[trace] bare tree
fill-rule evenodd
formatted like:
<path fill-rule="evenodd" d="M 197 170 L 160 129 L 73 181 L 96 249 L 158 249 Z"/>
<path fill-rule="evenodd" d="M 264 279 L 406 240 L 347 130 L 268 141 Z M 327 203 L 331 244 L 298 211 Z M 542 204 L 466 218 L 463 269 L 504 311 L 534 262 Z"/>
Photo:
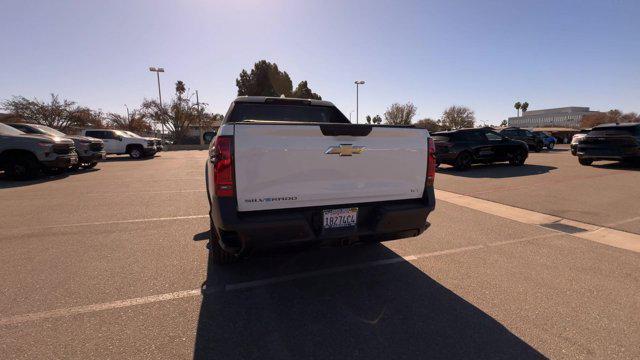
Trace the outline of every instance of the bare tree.
<path fill-rule="evenodd" d="M 609 123 L 621 123 L 636 122 L 640 122 L 640 117 L 635 112 L 627 113 L 623 113 L 622 111 L 615 109 L 605 112 L 601 112 L 585 115 L 581 120 L 581 127 L 586 128 L 590 128 L 599 125 Z"/>
<path fill-rule="evenodd" d="M 60 99 L 58 95 L 51 93 L 51 100 L 47 103 L 38 99 L 28 99 L 22 96 L 15 96 L 10 99 L 2 102 L 2 107 L 13 115 L 29 122 L 44 125 L 66 132 L 74 127 L 101 126 L 103 115 L 101 111 L 95 111 L 85 107 L 77 106 L 76 102 L 65 99 Z"/>
<path fill-rule="evenodd" d="M 425 118 L 425 119 L 418 120 L 414 125 L 419 128 L 424 128 L 428 130 L 430 132 L 434 132 L 442 130 L 440 123 L 440 121 L 437 121 L 429 118 Z"/>
<path fill-rule="evenodd" d="M 137 133 L 147 133 L 152 131 L 152 128 L 150 124 L 147 120 L 144 114 L 141 111 L 135 110 L 131 112 L 128 118 L 119 114 L 113 113 L 108 113 L 106 116 L 108 125 L 116 129 L 130 131 Z"/>
<path fill-rule="evenodd" d="M 417 110 L 416 106 L 410 102 L 408 102 L 404 104 L 395 103 L 390 106 L 384 114 L 385 120 L 387 124 L 392 125 L 410 125 L 412 119 L 415 115 Z"/>
<path fill-rule="evenodd" d="M 469 128 L 474 127 L 475 123 L 475 116 L 474 111 L 466 107 L 462 106 L 451 106 L 445 110 L 440 121 L 443 128 L 448 130 L 464 128 Z"/>

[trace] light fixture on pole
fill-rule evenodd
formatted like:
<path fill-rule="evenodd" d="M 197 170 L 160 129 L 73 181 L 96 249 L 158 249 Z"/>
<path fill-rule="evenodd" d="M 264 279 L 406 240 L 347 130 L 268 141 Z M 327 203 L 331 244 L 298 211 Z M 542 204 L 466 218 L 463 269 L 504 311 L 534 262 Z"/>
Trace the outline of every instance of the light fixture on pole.
<path fill-rule="evenodd" d="M 359 85 L 361 85 L 365 84 L 365 81 L 361 80 L 354 82 L 356 86 L 356 122 L 358 125 L 359 121 Z"/>
<path fill-rule="evenodd" d="M 160 67 L 149 67 L 149 71 L 154 72 L 157 74 L 157 80 L 159 97 L 160 113 L 160 119 L 162 131 L 161 134 L 161 141 L 163 145 L 164 143 L 164 122 L 162 118 L 164 110 L 162 103 L 161 91 L 159 74 L 164 71 L 164 69 Z"/>

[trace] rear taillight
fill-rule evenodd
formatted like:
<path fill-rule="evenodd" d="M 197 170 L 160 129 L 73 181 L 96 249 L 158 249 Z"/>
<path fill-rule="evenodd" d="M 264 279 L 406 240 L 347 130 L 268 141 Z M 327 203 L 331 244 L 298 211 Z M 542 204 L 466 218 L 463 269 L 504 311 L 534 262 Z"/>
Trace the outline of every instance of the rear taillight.
<path fill-rule="evenodd" d="M 435 177 L 436 169 L 436 153 L 435 144 L 432 138 L 428 138 L 428 160 L 427 167 L 426 182 L 426 186 L 433 186 Z"/>
<path fill-rule="evenodd" d="M 234 196 L 234 167 L 232 151 L 233 143 L 233 138 L 225 136 L 217 136 L 211 151 L 210 159 L 213 165 L 213 182 L 215 190 L 215 195 L 218 197 L 230 197 Z"/>

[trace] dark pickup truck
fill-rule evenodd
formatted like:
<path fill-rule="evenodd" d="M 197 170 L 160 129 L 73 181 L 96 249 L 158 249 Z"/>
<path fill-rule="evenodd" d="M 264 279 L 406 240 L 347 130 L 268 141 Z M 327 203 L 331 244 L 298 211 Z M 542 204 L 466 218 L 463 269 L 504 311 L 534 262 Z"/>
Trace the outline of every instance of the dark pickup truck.
<path fill-rule="evenodd" d="M 580 164 L 587 166 L 598 160 L 636 161 L 640 160 L 640 123 L 624 123 L 622 124 L 605 124 L 594 127 L 585 137 L 581 139 L 577 145 L 577 154 Z"/>

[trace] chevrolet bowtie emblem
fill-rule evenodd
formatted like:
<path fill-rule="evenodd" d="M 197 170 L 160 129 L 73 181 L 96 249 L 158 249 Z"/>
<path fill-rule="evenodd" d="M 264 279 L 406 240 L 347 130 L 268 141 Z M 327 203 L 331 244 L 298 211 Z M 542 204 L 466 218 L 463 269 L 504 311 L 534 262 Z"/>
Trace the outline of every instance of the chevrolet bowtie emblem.
<path fill-rule="evenodd" d="M 325 154 L 338 154 L 341 156 L 351 156 L 355 154 L 360 154 L 366 150 L 366 147 L 362 146 L 354 146 L 351 144 L 342 144 L 338 146 L 330 146 L 325 152 Z"/>

